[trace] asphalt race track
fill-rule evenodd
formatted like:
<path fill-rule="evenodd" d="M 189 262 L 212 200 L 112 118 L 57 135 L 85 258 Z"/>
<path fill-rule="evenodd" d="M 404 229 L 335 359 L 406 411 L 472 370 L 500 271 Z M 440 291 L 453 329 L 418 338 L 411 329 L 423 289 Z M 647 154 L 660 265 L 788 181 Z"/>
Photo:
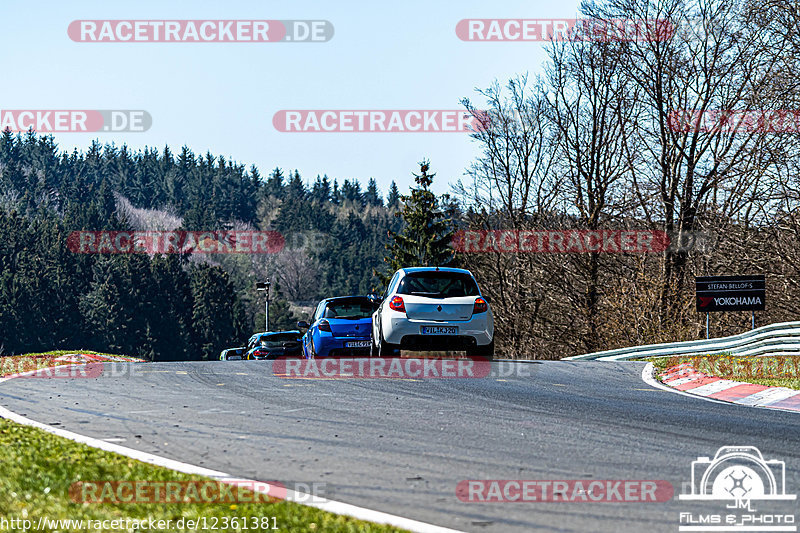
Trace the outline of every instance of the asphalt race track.
<path fill-rule="evenodd" d="M 641 380 L 642 363 L 580 362 L 493 363 L 499 375 L 475 379 L 375 379 L 305 380 L 276 377 L 268 360 L 194 363 L 107 364 L 103 375 L 95 378 L 51 379 L 16 378 L 0 384 L 0 405 L 40 422 L 140 450 L 247 478 L 287 483 L 323 481 L 328 498 L 464 531 L 678 532 L 680 512 L 725 512 L 724 503 L 678 501 L 683 484 L 690 481 L 691 463 L 700 456 L 712 456 L 721 445 L 757 446 L 766 458 L 786 462 L 786 493 L 800 493 L 800 418 L 797 414 L 707 402 L 652 388 Z M 674 498 L 664 503 L 613 503 L 553 502 L 465 503 L 455 497 L 458 481 L 479 479 L 554 480 L 667 480 L 676 488 Z M 777 506 L 786 511 L 786 502 L 760 502 L 758 512 Z M 793 500 L 788 506 L 794 514 L 799 503 Z"/>

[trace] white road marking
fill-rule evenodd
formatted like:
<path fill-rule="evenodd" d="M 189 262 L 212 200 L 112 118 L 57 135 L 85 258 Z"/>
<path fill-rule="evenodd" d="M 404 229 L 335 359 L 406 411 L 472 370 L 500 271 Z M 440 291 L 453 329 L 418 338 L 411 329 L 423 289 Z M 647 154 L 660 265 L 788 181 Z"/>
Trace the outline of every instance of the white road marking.
<path fill-rule="evenodd" d="M 0 417 L 8 419 L 20 424 L 34 427 L 55 435 L 96 448 L 126 456 L 143 462 L 185 473 L 209 477 L 225 483 L 250 483 L 253 490 L 265 494 L 284 489 L 265 482 L 235 478 L 226 473 L 170 459 L 50 426 L 20 415 L 0 406 Z M 312 501 L 315 497 L 302 493 L 286 490 L 286 500 L 336 514 L 345 515 L 361 520 L 384 524 L 420 533 L 464 533 L 464 532 L 349 504 L 330 500 Z M 0 383 L 19 377 L 36 373 L 38 369 L 28 372 L 0 378 Z"/>
<path fill-rule="evenodd" d="M 742 405 L 746 405 L 761 406 L 766 405 L 783 400 L 796 395 L 800 393 L 800 391 L 779 387 L 774 387 L 760 391 L 748 396 L 735 401 L 735 403 Z"/>
<path fill-rule="evenodd" d="M 672 387 L 682 385 L 699 379 L 703 376 L 690 376 L 692 377 L 681 378 L 679 379 L 666 381 L 669 385 L 674 386 Z"/>
<path fill-rule="evenodd" d="M 717 381 L 691 389 L 691 393 L 702 396 L 708 396 L 743 384 L 744 383 L 730 380 L 721 379 Z"/>

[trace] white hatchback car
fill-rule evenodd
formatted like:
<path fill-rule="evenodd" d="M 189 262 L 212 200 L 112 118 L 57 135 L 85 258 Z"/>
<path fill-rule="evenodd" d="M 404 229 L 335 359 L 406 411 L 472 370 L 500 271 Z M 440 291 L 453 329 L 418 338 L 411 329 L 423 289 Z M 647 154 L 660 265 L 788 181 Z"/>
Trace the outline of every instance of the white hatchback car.
<path fill-rule="evenodd" d="M 469 270 L 440 267 L 416 267 L 400 269 L 393 276 L 372 318 L 372 354 L 379 356 L 389 355 L 398 349 L 415 350 L 443 350 L 466 351 L 467 355 L 494 358 L 494 326 L 491 308 L 481 294 L 477 283 Z"/>

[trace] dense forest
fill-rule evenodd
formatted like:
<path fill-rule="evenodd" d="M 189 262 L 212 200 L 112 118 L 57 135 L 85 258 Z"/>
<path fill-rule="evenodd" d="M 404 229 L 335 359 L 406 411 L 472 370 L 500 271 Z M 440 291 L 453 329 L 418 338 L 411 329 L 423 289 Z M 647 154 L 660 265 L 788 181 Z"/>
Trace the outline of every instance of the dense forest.
<path fill-rule="evenodd" d="M 322 296 L 366 292 L 380 284 L 374 272 L 381 269 L 387 232 L 398 227 L 399 190 L 393 183 L 384 200 L 373 179 L 363 188 L 356 179 L 330 180 L 324 175 L 307 185 L 297 171 L 286 173 L 276 167 L 268 176 L 208 153 L 200 158 L 184 147 L 176 157 L 169 149 L 131 151 L 126 147 L 91 145 L 85 152 L 61 153 L 52 137 L 4 132 L 0 141 L 0 344 L 3 354 L 65 347 L 117 352 L 150 359 L 206 359 L 215 357 L 222 348 L 239 344 L 253 332 L 263 330 L 263 295 L 255 292 L 255 281 L 272 280 L 271 328 L 292 329 L 303 308 Z M 271 230 L 283 233 L 286 245 L 279 253 L 258 255 L 138 254 L 74 254 L 66 244 L 72 231 L 130 230 Z"/>

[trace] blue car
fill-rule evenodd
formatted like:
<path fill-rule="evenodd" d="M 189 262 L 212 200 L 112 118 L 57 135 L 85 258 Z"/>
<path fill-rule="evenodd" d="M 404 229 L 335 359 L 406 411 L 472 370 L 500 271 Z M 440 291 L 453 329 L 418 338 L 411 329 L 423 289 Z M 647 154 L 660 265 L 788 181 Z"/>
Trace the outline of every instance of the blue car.
<path fill-rule="evenodd" d="M 366 296 L 349 296 L 324 299 L 318 304 L 310 323 L 298 321 L 298 328 L 308 328 L 302 339 L 303 354 L 305 358 L 353 356 L 369 356 L 370 351 L 372 315 L 375 309 L 373 301 Z"/>

